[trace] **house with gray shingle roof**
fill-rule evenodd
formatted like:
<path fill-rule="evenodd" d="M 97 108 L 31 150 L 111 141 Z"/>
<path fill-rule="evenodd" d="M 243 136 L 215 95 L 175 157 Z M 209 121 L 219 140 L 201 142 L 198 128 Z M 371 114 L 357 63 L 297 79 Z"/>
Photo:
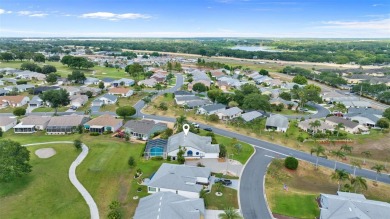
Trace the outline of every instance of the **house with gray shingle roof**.
<path fill-rule="evenodd" d="M 115 104 L 117 102 L 118 98 L 117 96 L 109 94 L 105 94 L 101 96 L 95 99 L 95 100 L 99 100 L 102 101 L 102 104 L 110 105 L 111 104 Z"/>
<path fill-rule="evenodd" d="M 209 115 L 214 114 L 226 109 L 226 106 L 223 104 L 217 103 L 219 104 L 212 104 L 203 106 L 199 108 L 198 107 L 197 114 L 205 115 Z"/>
<path fill-rule="evenodd" d="M 389 218 L 390 212 L 390 204 L 385 202 L 370 200 L 366 199 L 364 195 L 360 194 L 342 192 L 338 191 L 337 195 L 323 194 L 320 195 L 320 219 L 347 219 L 372 219 Z"/>
<path fill-rule="evenodd" d="M 135 81 L 132 79 L 125 78 L 121 78 L 121 79 L 116 80 L 112 82 L 112 85 L 115 87 L 121 86 L 122 83 L 123 85 L 124 86 L 131 86 L 135 84 Z"/>
<path fill-rule="evenodd" d="M 168 128 L 166 123 L 156 123 L 155 121 L 151 120 L 128 120 L 130 121 L 126 122 L 124 126 L 123 126 L 126 133 L 130 134 L 131 137 L 144 140 L 148 140 L 153 134 L 157 132 L 161 132 Z"/>
<path fill-rule="evenodd" d="M 239 117 L 243 111 L 239 108 L 237 107 L 233 107 L 231 108 L 219 111 L 217 114 L 220 120 L 224 120 L 224 121 L 233 119 Z"/>
<path fill-rule="evenodd" d="M 37 130 L 45 130 L 48 124 L 52 117 L 50 116 L 44 116 L 30 115 L 21 119 L 20 123 L 13 127 L 14 129 L 14 133 L 33 133 Z"/>
<path fill-rule="evenodd" d="M 199 167 L 182 165 L 163 163 L 147 184 L 148 188 L 148 193 L 169 192 L 175 193 L 183 196 L 187 198 L 199 198 L 199 192 L 203 189 L 203 185 L 209 185 L 209 178 L 211 174 L 211 169 L 204 167 Z"/>
<path fill-rule="evenodd" d="M 73 115 L 56 116 L 52 117 L 49 122 L 46 128 L 46 133 L 49 134 L 64 134 L 71 133 L 75 132 L 78 127 L 78 126 L 82 125 L 88 121 L 90 117 L 83 115 L 71 114 Z"/>
<path fill-rule="evenodd" d="M 343 129 L 347 132 L 353 134 L 355 134 L 369 131 L 368 128 L 356 122 L 342 118 L 343 117 L 332 116 L 325 118 L 325 122 L 330 125 L 334 127 L 335 127 L 339 124 L 342 124 L 343 126 L 342 130 Z"/>
<path fill-rule="evenodd" d="M 218 144 L 212 144 L 212 138 L 209 136 L 200 136 L 191 132 L 188 132 L 187 135 L 183 132 L 181 132 L 176 134 L 169 137 L 167 144 L 167 151 L 168 155 L 172 157 L 173 160 L 175 160 L 180 147 L 185 150 L 184 157 L 187 158 L 218 158 L 220 150 Z"/>
<path fill-rule="evenodd" d="M 271 116 L 267 118 L 266 123 L 266 130 L 274 130 L 280 132 L 286 132 L 289 124 L 288 118 L 282 115 L 276 114 L 275 115 L 271 115 Z"/>
<path fill-rule="evenodd" d="M 0 127 L 4 133 L 10 129 L 16 125 L 17 125 L 17 119 L 15 118 L 10 117 L 0 116 Z"/>
<path fill-rule="evenodd" d="M 204 219 L 205 209 L 204 200 L 200 198 L 193 198 L 189 199 L 183 196 L 175 194 L 171 192 L 159 192 L 143 198 L 141 198 L 139 203 L 136 209 L 133 219 L 154 219 L 175 218 L 198 219 Z"/>
<path fill-rule="evenodd" d="M 252 112 L 247 112 L 242 114 L 241 117 L 245 122 L 249 122 L 257 118 L 259 118 L 263 116 L 263 114 L 257 111 L 250 111 Z"/>

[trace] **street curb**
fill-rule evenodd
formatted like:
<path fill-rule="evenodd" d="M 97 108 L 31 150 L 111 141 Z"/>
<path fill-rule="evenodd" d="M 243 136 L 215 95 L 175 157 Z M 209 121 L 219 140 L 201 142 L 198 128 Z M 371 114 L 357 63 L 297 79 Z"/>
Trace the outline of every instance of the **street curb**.
<path fill-rule="evenodd" d="M 269 206 L 265 190 L 265 180 L 267 172 L 263 177 L 263 191 L 264 191 L 263 193 L 266 205 L 268 210 L 271 217 L 272 218 L 274 218 Z M 272 158 L 271 162 L 270 161 L 266 168 L 267 171 L 268 169 L 273 159 Z"/>
<path fill-rule="evenodd" d="M 250 145 L 253 147 L 254 151 L 250 157 L 248 159 L 245 164 L 244 164 L 239 177 L 238 188 L 237 197 L 238 195 L 239 212 L 240 210 L 241 215 L 243 215 L 241 211 L 242 210 L 241 206 L 240 195 L 240 190 L 241 178 L 246 166 L 255 154 L 257 151 L 255 147 L 253 145 L 249 144 Z"/>

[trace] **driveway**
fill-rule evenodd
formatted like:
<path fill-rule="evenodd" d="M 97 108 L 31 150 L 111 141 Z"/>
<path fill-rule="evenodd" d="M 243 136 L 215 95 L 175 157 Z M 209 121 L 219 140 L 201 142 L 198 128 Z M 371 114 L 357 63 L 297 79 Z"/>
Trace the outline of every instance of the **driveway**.
<path fill-rule="evenodd" d="M 312 103 L 308 103 L 306 104 L 315 108 L 317 112 L 313 114 L 304 115 L 300 115 L 292 116 L 294 115 L 286 116 L 286 117 L 290 119 L 298 119 L 302 118 L 302 117 L 306 119 L 313 118 L 325 118 L 329 113 L 330 115 L 330 111 L 322 106 L 318 104 Z"/>
<path fill-rule="evenodd" d="M 243 166 L 242 164 L 234 160 L 229 159 L 229 162 L 221 162 L 220 163 L 218 159 L 200 159 L 196 160 L 186 160 L 186 165 L 196 166 L 199 162 L 203 164 L 205 166 L 211 169 L 212 172 L 226 174 L 227 171 L 230 175 L 236 176 L 240 176 Z"/>
<path fill-rule="evenodd" d="M 90 110 L 91 108 L 91 113 L 94 112 L 99 112 L 100 108 L 100 106 L 91 106 Z"/>

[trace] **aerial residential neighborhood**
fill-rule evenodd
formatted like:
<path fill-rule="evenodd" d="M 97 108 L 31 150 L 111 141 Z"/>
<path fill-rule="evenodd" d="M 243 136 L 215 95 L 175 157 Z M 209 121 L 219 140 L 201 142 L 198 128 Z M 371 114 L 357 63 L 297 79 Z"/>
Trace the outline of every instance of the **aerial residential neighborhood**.
<path fill-rule="evenodd" d="M 204 0 L 194 1 L 67 1 L 3 0 L 0 6 L 0 219 L 4 218 L 179 219 L 388 219 L 390 212 L 390 67 L 388 2 L 381 0 L 375 2 L 313 1 Z"/>

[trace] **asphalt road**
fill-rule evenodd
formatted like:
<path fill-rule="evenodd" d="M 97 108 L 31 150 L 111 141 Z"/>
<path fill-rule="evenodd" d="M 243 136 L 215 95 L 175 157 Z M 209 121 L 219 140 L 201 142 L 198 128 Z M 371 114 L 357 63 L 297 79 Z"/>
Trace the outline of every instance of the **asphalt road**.
<path fill-rule="evenodd" d="M 330 115 L 330 111 L 322 106 L 314 103 L 307 103 L 307 105 L 311 106 L 317 109 L 317 113 L 313 114 L 303 115 L 292 116 L 294 115 L 286 116 L 286 117 L 290 119 L 298 119 L 302 118 L 302 117 L 306 119 L 313 118 L 325 118 L 329 113 Z"/>

